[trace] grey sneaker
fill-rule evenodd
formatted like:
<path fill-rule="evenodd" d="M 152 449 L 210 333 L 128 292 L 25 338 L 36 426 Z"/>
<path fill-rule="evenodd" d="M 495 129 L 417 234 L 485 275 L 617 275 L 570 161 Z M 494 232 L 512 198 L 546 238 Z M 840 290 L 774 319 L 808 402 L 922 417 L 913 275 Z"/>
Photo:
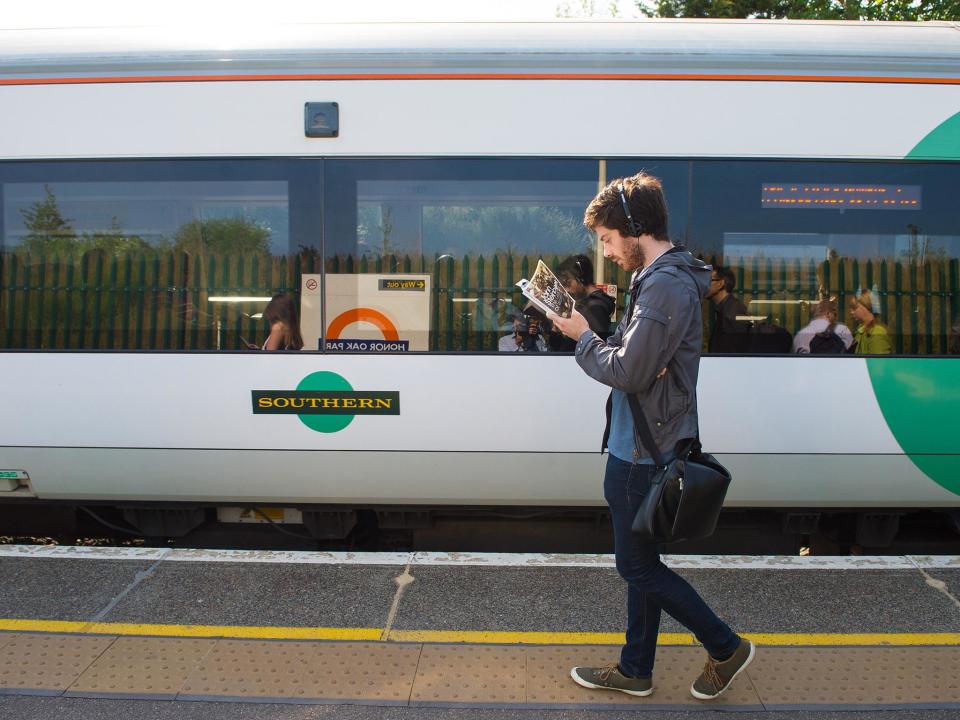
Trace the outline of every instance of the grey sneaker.
<path fill-rule="evenodd" d="M 631 678 L 624 675 L 620 672 L 617 665 L 605 667 L 575 667 L 571 669 L 570 675 L 576 683 L 586 688 L 616 690 L 634 696 L 642 697 L 650 695 L 653 691 L 652 678 Z"/>
<path fill-rule="evenodd" d="M 752 661 L 755 655 L 755 647 L 750 640 L 741 639 L 739 646 L 731 657 L 722 662 L 709 658 L 703 671 L 691 687 L 691 694 L 696 698 L 702 700 L 710 700 L 716 698 L 726 690 L 732 682 Z"/>

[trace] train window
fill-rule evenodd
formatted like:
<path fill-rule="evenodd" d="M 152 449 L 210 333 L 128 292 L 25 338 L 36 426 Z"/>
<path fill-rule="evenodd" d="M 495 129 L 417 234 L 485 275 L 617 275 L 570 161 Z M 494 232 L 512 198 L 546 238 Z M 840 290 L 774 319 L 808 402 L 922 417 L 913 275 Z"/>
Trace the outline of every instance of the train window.
<path fill-rule="evenodd" d="M 853 350 L 870 354 L 946 354 L 955 343 L 956 324 L 960 317 L 960 215 L 956 211 L 955 189 L 960 179 L 960 165 L 945 163 L 892 162 L 760 161 L 703 161 L 693 163 L 690 221 L 691 249 L 720 267 L 711 290 L 711 304 L 705 308 L 707 349 L 716 352 L 817 352 L 821 347 L 811 339 L 835 318 L 846 346 L 856 339 Z"/>
<path fill-rule="evenodd" d="M 530 275 L 540 257 L 555 268 L 566 257 L 581 253 L 593 254 L 595 241 L 582 224 L 583 211 L 597 190 L 598 162 L 586 160 L 447 159 L 441 160 L 385 160 L 327 161 L 325 168 L 325 301 L 322 320 L 305 317 L 305 343 L 319 342 L 325 328 L 325 347 L 331 351 L 383 352 L 424 350 L 485 352 L 508 348 L 520 323 L 536 328 L 536 322 L 524 318 L 524 304 L 515 282 Z M 551 336 L 545 327 L 542 336 L 529 347 L 549 351 Z"/>
<path fill-rule="evenodd" d="M 111 162 L 14 163 L 1 165 L 0 278 L 4 322 L 0 335 L 2 347 L 26 349 L 185 350 L 235 349 L 263 339 L 266 331 L 258 315 L 274 292 L 299 292 L 299 273 L 313 271 L 319 249 L 319 219 L 314 217 L 319 174 L 295 163 L 225 161 L 119 161 Z"/>

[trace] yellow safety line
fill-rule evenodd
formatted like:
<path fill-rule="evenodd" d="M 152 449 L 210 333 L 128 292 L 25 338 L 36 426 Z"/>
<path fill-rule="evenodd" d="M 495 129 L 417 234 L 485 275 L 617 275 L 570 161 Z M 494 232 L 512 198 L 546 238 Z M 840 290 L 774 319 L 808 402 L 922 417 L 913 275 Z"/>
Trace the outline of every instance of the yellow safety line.
<path fill-rule="evenodd" d="M 108 623 L 21 619 L 0 619 L 0 631 L 170 637 L 303 640 L 374 641 L 425 643 L 526 644 L 547 645 L 618 645 L 624 642 L 623 633 L 472 631 L 421 630 L 392 630 L 385 634 L 383 628 L 287 627 Z M 960 646 L 960 633 L 743 633 L 744 636 L 763 646 L 914 646 L 921 645 Z M 658 643 L 664 646 L 697 646 L 695 638 L 688 633 L 660 633 Z"/>

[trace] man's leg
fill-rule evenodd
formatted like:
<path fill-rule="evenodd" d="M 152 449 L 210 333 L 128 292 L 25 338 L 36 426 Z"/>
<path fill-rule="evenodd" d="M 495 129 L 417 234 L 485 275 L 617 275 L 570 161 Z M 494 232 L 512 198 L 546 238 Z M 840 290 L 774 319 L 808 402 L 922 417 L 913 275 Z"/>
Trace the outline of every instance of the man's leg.
<path fill-rule="evenodd" d="M 727 689 L 732 681 L 754 658 L 754 649 L 750 641 L 742 641 L 711 609 L 688 582 L 662 563 L 657 546 L 636 536 L 631 530 L 632 521 L 650 487 L 651 465 L 634 465 L 628 471 L 623 468 L 629 465 L 610 457 L 605 490 L 613 521 L 615 536 L 615 548 L 618 572 L 628 583 L 628 619 L 627 642 L 622 651 L 620 666 L 624 673 L 645 676 L 652 673 L 661 608 L 691 630 L 712 658 L 691 689 L 692 694 L 699 699 L 712 699 Z"/>
<path fill-rule="evenodd" d="M 609 456 L 604 484 L 605 497 L 611 512 L 614 535 L 615 556 L 618 573 L 628 582 L 626 642 L 622 649 L 619 666 L 622 672 L 632 677 L 652 677 L 661 615 L 661 606 L 657 597 L 638 584 L 628 580 L 644 567 L 659 560 L 656 545 L 640 541 L 631 530 L 632 523 L 644 495 L 649 487 L 649 466 L 631 464 Z"/>
<path fill-rule="evenodd" d="M 628 583 L 627 610 L 627 641 L 622 650 L 619 665 L 603 667 L 575 667 L 570 671 L 574 681 L 587 688 L 617 690 L 635 696 L 645 696 L 652 693 L 652 674 L 660 616 L 660 606 L 653 597 L 634 585 Z M 630 482 L 637 483 L 636 473 L 644 473 L 642 481 L 646 482 L 646 469 L 609 456 L 604 482 L 604 491 L 613 519 L 615 547 L 618 571 L 623 575 L 621 567 L 628 568 L 633 561 L 632 556 L 637 549 L 632 542 L 630 527 L 635 509 L 631 514 Z"/>

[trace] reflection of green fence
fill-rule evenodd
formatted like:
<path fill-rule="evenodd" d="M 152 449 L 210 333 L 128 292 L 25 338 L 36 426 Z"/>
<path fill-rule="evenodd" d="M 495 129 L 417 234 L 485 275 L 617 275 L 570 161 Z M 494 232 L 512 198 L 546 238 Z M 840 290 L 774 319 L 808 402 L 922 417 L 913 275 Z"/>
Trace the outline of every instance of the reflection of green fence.
<path fill-rule="evenodd" d="M 921 263 L 880 259 L 860 261 L 847 258 L 836 258 L 821 263 L 750 258 L 743 262 L 727 259 L 738 278 L 736 293 L 746 300 L 751 314 L 768 315 L 772 321 L 794 333 L 807 322 L 821 290 L 837 301 L 841 320 L 853 328 L 853 321 L 848 310 L 850 301 L 858 291 L 871 290 L 880 302 L 880 317 L 893 337 L 895 354 L 942 354 L 947 352 L 947 341 L 951 325 L 960 315 L 960 262 L 956 259 L 933 259 Z"/>
<path fill-rule="evenodd" d="M 118 255 L 90 252 L 80 257 L 40 257 L 15 251 L 0 253 L 0 342 L 4 348 L 41 349 L 236 349 L 241 335 L 253 340 L 263 336 L 263 323 L 244 314 L 262 311 L 262 304 L 241 305 L 209 302 L 211 295 L 249 295 L 266 297 L 279 290 L 298 294 L 301 274 L 321 271 L 316 255 L 272 256 L 266 254 L 199 256 L 173 251 Z M 765 259 L 727 260 L 739 278 L 736 293 L 748 303 L 751 314 L 767 316 L 793 333 L 805 324 L 823 288 L 844 308 L 858 288 L 876 290 L 881 302 L 882 316 L 894 338 L 896 352 L 908 354 L 944 354 L 950 326 L 960 315 L 960 271 L 957 259 L 933 259 L 920 264 L 904 261 L 835 259 L 821 263 Z M 331 257 L 326 268 L 331 273 L 430 273 L 433 283 L 431 348 L 438 351 L 493 350 L 509 324 L 509 312 L 526 304 L 514 283 L 534 270 L 538 257 L 502 253 L 485 256 L 431 256 Z M 608 264 L 604 278 L 619 287 L 621 308 L 629 274 Z M 543 259 L 555 270 L 562 257 L 552 255 Z"/>
<path fill-rule="evenodd" d="M 212 295 L 249 295 L 269 297 L 273 292 L 286 291 L 298 293 L 300 272 L 317 272 L 315 257 L 307 255 L 290 257 L 263 255 L 196 256 L 172 251 L 115 256 L 93 252 L 80 256 L 44 257 L 18 252 L 0 253 L 0 318 L 4 319 L 0 339 L 3 347 L 29 349 L 196 349 L 237 348 L 240 334 L 252 339 L 263 334 L 262 322 L 243 314 L 242 308 L 251 314 L 261 311 L 264 303 L 247 306 L 208 302 Z"/>

